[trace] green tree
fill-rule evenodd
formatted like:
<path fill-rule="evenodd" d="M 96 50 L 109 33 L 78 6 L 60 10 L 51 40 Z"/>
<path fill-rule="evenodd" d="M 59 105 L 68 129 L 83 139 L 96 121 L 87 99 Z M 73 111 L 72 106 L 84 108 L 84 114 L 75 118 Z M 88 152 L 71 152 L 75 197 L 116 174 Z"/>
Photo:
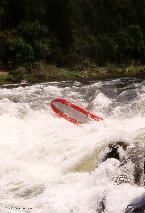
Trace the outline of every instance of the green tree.
<path fill-rule="evenodd" d="M 8 50 L 9 54 L 15 63 L 22 63 L 36 61 L 43 60 L 47 59 L 47 57 L 50 53 L 50 47 L 49 49 L 50 43 L 48 36 L 48 30 L 46 26 L 42 25 L 37 21 L 35 22 L 24 22 L 18 26 L 17 30 L 17 34 L 15 37 L 8 41 Z"/>
<path fill-rule="evenodd" d="M 19 64 L 28 62 L 32 62 L 34 59 L 34 52 L 32 46 L 25 41 L 25 40 L 20 37 L 16 37 L 16 38 L 9 40 L 7 44 L 8 45 L 8 49 L 7 51 L 9 55 L 10 60 L 13 61 L 14 64 Z"/>
<path fill-rule="evenodd" d="M 2 0 L 0 3 L 0 29 L 1 31 L 3 27 L 3 23 L 6 12 L 7 1 L 6 0 Z"/>
<path fill-rule="evenodd" d="M 145 0 L 62 0 L 60 1 L 56 0 L 1 0 L 0 5 L 0 45 L 3 54 L 0 53 L 0 60 L 6 59 L 8 54 L 5 50 L 5 41 L 7 40 L 11 41 L 11 48 L 7 49 L 15 54 L 11 55 L 12 58 L 16 57 L 18 61 L 22 62 L 23 57 L 18 57 L 18 49 L 22 55 L 27 52 L 29 56 L 24 57 L 25 61 L 29 61 L 46 60 L 60 65 L 69 66 L 79 63 L 87 58 L 91 61 L 101 64 L 108 62 L 115 62 L 120 63 L 132 60 L 132 59 L 144 62 L 145 26 L 144 22 L 145 18 Z M 13 36 L 3 39 L 1 35 L 4 31 Z M 16 35 L 12 34 L 16 31 Z M 18 45 L 16 44 L 16 40 L 18 41 Z"/>

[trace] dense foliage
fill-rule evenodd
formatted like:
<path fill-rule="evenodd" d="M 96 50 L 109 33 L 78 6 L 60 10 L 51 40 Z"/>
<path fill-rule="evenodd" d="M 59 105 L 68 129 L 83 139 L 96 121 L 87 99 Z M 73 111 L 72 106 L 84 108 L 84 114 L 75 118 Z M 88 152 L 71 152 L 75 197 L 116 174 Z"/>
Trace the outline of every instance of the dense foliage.
<path fill-rule="evenodd" d="M 52 63 L 63 66 L 73 66 L 76 64 L 82 64 L 86 61 L 90 61 L 99 65 L 103 65 L 107 63 L 129 63 L 133 60 L 140 63 L 145 61 L 145 0 L 0 0 L 0 61 L 4 63 L 11 63 L 15 65 L 26 63 L 30 63 L 43 60 L 49 63 Z"/>

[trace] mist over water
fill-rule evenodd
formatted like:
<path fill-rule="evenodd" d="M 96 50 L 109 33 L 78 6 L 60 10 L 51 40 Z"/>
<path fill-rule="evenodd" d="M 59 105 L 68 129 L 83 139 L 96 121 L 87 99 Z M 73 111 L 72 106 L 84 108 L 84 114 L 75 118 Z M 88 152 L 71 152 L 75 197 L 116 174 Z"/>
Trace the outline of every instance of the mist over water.
<path fill-rule="evenodd" d="M 114 158 L 100 164 L 99 161 L 101 154 L 105 148 L 110 144 L 117 141 L 122 141 L 129 144 L 140 141 L 144 144 L 145 134 L 145 81 L 141 81 L 136 79 L 117 79 L 111 80 L 92 82 L 85 84 L 77 82 L 57 82 L 37 84 L 29 86 L 13 88 L 0 88 L 0 160 L 1 164 L 0 171 L 0 206 L 1 212 L 6 212 L 63 213 L 96 213 L 101 200 L 105 195 L 106 201 L 106 208 L 105 213 L 122 213 L 131 200 L 143 193 L 145 189 L 136 185 L 124 184 L 117 185 L 112 181 L 112 177 L 117 174 L 118 163 Z M 88 122 L 80 126 L 77 126 L 65 120 L 58 117 L 50 108 L 50 102 L 57 97 L 65 98 L 83 107 L 85 107 L 96 114 L 101 116 L 105 119 L 99 122 L 93 121 Z"/>

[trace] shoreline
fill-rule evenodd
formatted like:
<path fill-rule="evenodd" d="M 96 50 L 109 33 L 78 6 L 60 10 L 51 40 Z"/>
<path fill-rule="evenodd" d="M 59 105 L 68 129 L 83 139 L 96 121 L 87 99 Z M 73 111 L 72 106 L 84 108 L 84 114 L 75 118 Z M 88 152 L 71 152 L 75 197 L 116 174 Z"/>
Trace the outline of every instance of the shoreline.
<path fill-rule="evenodd" d="M 31 84 L 36 83 L 54 81 L 76 81 L 85 82 L 92 81 L 109 79 L 124 78 L 130 78 L 132 77 L 141 79 L 145 79 L 145 65 L 133 65 L 121 67 L 112 65 L 101 67 L 90 68 L 86 68 L 83 70 L 71 70 L 63 68 L 59 68 L 54 65 L 51 65 L 41 64 L 41 67 L 33 68 L 24 67 L 19 67 L 15 69 L 11 70 L 6 69 L 2 70 L 1 68 L 0 73 L 0 87 L 4 84 L 15 84 L 13 83 L 19 84 L 23 82 L 27 82 Z"/>

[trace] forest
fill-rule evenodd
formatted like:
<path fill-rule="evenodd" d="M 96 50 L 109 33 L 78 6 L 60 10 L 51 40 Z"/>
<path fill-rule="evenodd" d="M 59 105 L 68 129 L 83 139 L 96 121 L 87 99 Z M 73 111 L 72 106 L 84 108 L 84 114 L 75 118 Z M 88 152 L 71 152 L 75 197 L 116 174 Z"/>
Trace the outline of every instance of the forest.
<path fill-rule="evenodd" d="M 31 64 L 42 60 L 48 64 L 54 64 L 61 67 L 72 67 L 78 64 L 83 64 L 85 60 L 103 67 L 106 63 L 123 64 L 121 63 L 128 64 L 133 61 L 142 65 L 145 61 L 145 0 L 1 0 L 0 5 L 0 63 L 6 65 L 10 64 L 14 66 L 20 65 L 28 63 Z"/>

